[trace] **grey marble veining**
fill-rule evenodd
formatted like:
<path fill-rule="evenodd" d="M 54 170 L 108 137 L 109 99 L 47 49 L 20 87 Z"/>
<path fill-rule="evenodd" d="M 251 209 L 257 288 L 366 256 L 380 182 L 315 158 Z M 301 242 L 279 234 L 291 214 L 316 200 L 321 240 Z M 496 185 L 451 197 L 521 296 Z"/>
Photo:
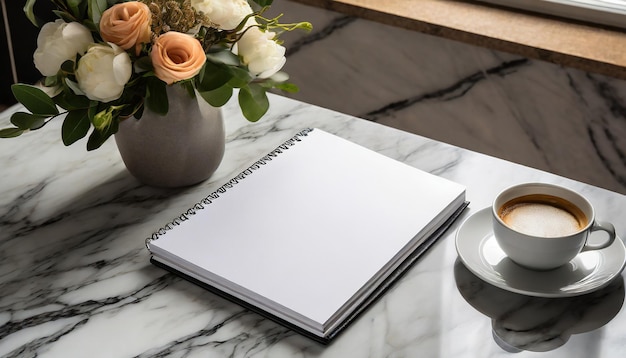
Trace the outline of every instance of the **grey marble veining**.
<path fill-rule="evenodd" d="M 626 199 L 622 195 L 346 115 L 282 97 L 272 95 L 270 113 L 258 123 L 248 124 L 232 101 L 225 108 L 227 143 L 225 158 L 215 175 L 205 182 L 185 189 L 167 190 L 144 187 L 127 173 L 112 140 L 95 152 L 85 152 L 83 141 L 64 148 L 60 138 L 60 122 L 55 122 L 40 131 L 0 142 L 0 356 L 5 357 L 386 357 L 509 357 L 511 348 L 494 339 L 494 318 L 500 339 L 519 350 L 517 357 L 535 357 L 539 341 L 562 341 L 547 350 L 550 357 L 617 357 L 623 353 L 626 330 L 626 315 L 623 311 L 623 276 L 604 289 L 578 299 L 538 300 L 501 291 L 484 283 L 459 267 L 453 238 L 459 222 L 417 262 L 412 269 L 329 346 L 321 346 L 277 324 L 150 265 L 143 239 L 304 127 L 318 127 L 422 169 L 464 184 L 471 204 L 464 218 L 489 205 L 491 198 L 505 186 L 524 181 L 545 181 L 566 185 L 587 195 L 597 208 L 597 216 L 615 223 L 619 237 L 626 237 L 623 215 Z M 0 113 L 0 126 L 7 124 L 9 113 Z M 540 328 L 531 335 L 517 335 L 529 331 L 527 324 Z M 516 321 L 520 315 L 529 321 Z"/>
<path fill-rule="evenodd" d="M 398 28 L 288 1 L 274 3 L 272 11 L 285 13 L 285 20 L 310 20 L 315 26 L 311 34 L 289 33 L 284 36 L 289 51 L 286 70 L 302 90 L 294 98 L 438 140 L 565 176 L 622 193 L 626 193 L 626 81 L 589 73 Z"/>

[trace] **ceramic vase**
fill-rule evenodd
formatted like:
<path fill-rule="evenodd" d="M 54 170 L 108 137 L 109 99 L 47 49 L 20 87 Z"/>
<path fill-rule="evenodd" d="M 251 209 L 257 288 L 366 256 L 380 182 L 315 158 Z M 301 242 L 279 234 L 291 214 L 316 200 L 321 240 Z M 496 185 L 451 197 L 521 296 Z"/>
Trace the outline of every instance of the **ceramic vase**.
<path fill-rule="evenodd" d="M 222 160 L 225 147 L 225 136 L 222 109 L 213 107 L 207 103 L 198 95 L 193 99 L 180 85 L 167 86 L 169 109 L 167 115 L 163 116 L 145 109 L 141 119 L 131 118 L 121 121 L 115 140 L 125 166 L 132 175 L 146 185 L 158 187 L 183 187 L 198 183 L 207 179 L 215 172 Z"/>

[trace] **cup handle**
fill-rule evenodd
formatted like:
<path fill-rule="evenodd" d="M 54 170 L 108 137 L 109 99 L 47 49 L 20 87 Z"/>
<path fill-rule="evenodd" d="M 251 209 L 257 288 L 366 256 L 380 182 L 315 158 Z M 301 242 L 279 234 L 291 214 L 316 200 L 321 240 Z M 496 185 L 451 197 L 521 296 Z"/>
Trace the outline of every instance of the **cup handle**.
<path fill-rule="evenodd" d="M 615 231 L 613 224 L 607 222 L 599 221 L 595 221 L 590 229 L 590 233 L 592 232 L 601 230 L 606 232 L 609 236 L 605 242 L 598 244 L 592 245 L 587 242 L 583 248 L 581 252 L 593 250 L 603 249 L 611 245 L 614 241 L 616 236 Z"/>

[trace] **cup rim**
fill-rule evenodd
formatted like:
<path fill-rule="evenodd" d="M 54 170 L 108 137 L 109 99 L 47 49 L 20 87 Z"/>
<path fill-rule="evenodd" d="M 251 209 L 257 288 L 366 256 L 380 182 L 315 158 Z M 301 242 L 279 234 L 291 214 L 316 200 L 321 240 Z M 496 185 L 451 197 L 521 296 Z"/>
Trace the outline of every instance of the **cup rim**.
<path fill-rule="evenodd" d="M 525 182 L 522 183 L 511 185 L 503 189 L 496 195 L 492 201 L 491 208 L 492 216 L 502 225 L 508 229 L 528 237 L 543 239 L 562 239 L 578 235 L 583 232 L 588 230 L 592 226 L 595 219 L 595 209 L 589 200 L 581 194 L 569 188 L 556 184 L 540 182 Z M 591 215 L 587 219 L 587 223 L 584 227 L 573 233 L 564 236 L 546 237 L 523 233 L 510 227 L 502 220 L 498 214 L 499 207 L 507 201 L 518 196 L 513 196 L 500 204 L 496 205 L 499 201 L 498 199 L 507 192 L 517 188 L 532 187 L 535 186 L 548 187 L 566 192 L 576 197 L 585 203 Z M 559 195 L 549 194 L 551 195 L 558 196 L 564 200 L 571 201 Z M 572 203 L 581 209 L 579 203 Z M 588 212 L 583 211 L 586 216 Z"/>

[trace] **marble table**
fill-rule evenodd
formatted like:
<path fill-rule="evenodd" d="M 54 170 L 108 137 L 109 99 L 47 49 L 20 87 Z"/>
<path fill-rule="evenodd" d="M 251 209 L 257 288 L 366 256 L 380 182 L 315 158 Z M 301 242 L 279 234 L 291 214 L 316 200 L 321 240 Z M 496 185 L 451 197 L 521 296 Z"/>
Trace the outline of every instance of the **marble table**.
<path fill-rule="evenodd" d="M 525 181 L 542 181 L 562 184 L 586 194 L 596 207 L 598 216 L 615 223 L 619 237 L 626 237 L 626 226 L 623 219 L 626 198 L 622 195 L 304 103 L 272 95 L 270 113 L 255 125 L 245 122 L 234 102 L 225 106 L 227 146 L 223 164 L 208 181 L 190 188 L 165 190 L 143 186 L 127 173 L 112 140 L 93 153 L 84 149 L 85 141 L 64 148 L 60 139 L 60 123 L 54 123 L 40 131 L 0 142 L 0 357 L 10 357 L 419 357 L 506 357 L 517 351 L 517 357 L 535 357 L 539 351 L 550 357 L 620 357 L 626 349 L 626 319 L 623 274 L 601 290 L 571 298 L 533 298 L 498 289 L 477 278 L 460 263 L 455 247 L 455 235 L 461 220 L 417 262 L 413 268 L 329 346 L 323 346 L 151 265 L 143 240 L 161 225 L 304 127 L 318 127 L 422 169 L 464 184 L 471 203 L 462 220 L 488 206 L 493 195 L 506 186 Z M 2 128 L 8 121 L 8 112 L 0 113 Z"/>

